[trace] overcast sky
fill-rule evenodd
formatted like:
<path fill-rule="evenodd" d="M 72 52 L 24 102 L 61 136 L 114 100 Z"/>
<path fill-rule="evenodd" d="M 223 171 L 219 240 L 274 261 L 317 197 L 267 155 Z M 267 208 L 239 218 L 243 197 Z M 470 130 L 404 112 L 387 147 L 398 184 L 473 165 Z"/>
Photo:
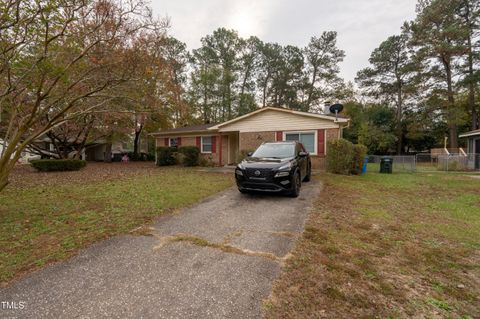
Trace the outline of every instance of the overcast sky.
<path fill-rule="evenodd" d="M 389 36 L 400 33 L 400 28 L 404 21 L 413 19 L 415 15 L 415 7 L 417 0 L 160 0 L 153 0 L 152 4 L 155 14 L 159 16 L 169 16 L 171 20 L 170 34 L 187 44 L 189 50 L 200 47 L 200 38 L 220 27 L 224 27 L 237 30 L 242 37 L 254 35 L 267 42 L 277 42 L 283 45 L 290 44 L 303 47 L 307 44 L 312 35 L 318 36 L 324 31 L 334 30 L 338 32 L 338 47 L 346 51 L 346 57 L 341 66 L 341 75 L 348 80 L 353 80 L 357 71 L 368 65 L 368 58 L 373 49 Z"/>

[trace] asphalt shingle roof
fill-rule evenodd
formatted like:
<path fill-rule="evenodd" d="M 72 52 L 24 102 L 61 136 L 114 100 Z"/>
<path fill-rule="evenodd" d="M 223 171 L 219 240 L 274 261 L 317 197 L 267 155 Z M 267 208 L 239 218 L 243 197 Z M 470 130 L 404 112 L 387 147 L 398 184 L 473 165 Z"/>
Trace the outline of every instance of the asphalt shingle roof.
<path fill-rule="evenodd" d="M 177 133 L 192 132 L 205 131 L 209 128 L 215 125 L 217 125 L 209 123 L 211 124 L 192 125 L 164 130 L 154 134 L 164 134 Z"/>

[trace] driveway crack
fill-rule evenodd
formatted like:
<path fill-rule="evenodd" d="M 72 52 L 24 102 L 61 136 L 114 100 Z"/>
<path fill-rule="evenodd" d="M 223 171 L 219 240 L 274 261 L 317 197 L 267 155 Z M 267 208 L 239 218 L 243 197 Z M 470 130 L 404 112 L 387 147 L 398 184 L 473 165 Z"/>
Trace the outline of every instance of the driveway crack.
<path fill-rule="evenodd" d="M 177 242 L 184 242 L 201 247 L 206 247 L 219 250 L 226 253 L 230 253 L 240 255 L 260 257 L 266 258 L 278 262 L 284 262 L 288 256 L 280 257 L 270 252 L 254 251 L 248 249 L 244 249 L 227 243 L 219 243 L 211 242 L 204 238 L 187 234 L 180 233 L 175 235 L 165 236 L 161 236 L 155 232 L 150 234 L 159 240 L 159 243 L 153 247 L 153 250 L 157 250 L 162 248 L 170 243 Z"/>

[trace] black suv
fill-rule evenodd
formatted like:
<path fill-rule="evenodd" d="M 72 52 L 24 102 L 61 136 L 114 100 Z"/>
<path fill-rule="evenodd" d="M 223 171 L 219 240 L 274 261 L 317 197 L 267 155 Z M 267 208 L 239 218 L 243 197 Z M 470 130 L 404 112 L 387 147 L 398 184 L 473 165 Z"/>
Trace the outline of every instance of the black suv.
<path fill-rule="evenodd" d="M 258 147 L 256 151 L 251 154 L 238 165 L 235 170 L 235 176 L 237 185 L 240 192 L 244 193 L 250 191 L 279 192 L 284 192 L 296 198 L 299 194 L 302 181 L 309 182 L 311 175 L 311 163 L 309 154 L 301 143 L 294 141 L 287 142 L 270 142 L 264 143 Z"/>

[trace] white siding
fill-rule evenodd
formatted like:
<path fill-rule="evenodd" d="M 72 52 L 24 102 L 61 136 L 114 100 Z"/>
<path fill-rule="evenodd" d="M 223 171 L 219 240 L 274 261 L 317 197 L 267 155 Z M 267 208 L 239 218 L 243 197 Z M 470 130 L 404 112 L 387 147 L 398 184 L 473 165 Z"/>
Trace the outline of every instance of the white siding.
<path fill-rule="evenodd" d="M 340 126 L 333 121 L 294 114 L 271 110 L 262 112 L 219 128 L 219 132 L 237 131 L 242 132 L 282 131 L 297 130 L 328 129 L 329 128 L 337 128 Z"/>

